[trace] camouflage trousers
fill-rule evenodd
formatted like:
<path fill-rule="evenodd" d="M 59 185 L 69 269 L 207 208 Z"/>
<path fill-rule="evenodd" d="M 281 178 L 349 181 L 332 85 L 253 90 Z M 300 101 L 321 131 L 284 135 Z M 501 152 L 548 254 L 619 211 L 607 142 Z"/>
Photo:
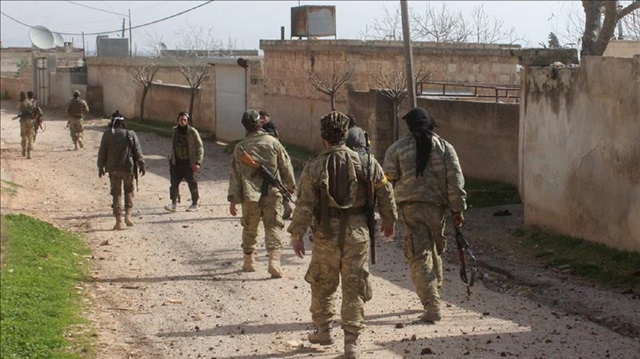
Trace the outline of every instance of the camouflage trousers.
<path fill-rule="evenodd" d="M 20 126 L 21 146 L 23 151 L 30 150 L 32 149 L 34 137 L 34 123 L 33 119 L 20 119 Z"/>
<path fill-rule="evenodd" d="M 359 336 L 364 330 L 364 303 L 372 298 L 372 292 L 369 280 L 369 269 L 368 265 L 369 255 L 369 241 L 352 242 L 348 240 L 341 251 L 336 239 L 326 239 L 314 235 L 312 246 L 312 258 L 305 279 L 311 286 L 312 299 L 310 309 L 313 321 L 318 327 L 331 322 L 335 314 L 335 293 L 342 278 L 342 286 L 341 325 L 343 330 Z M 366 228 L 362 233 L 366 234 Z"/>
<path fill-rule="evenodd" d="M 282 241 L 284 234 L 283 203 L 282 198 L 279 194 L 271 193 L 267 196 L 262 198 L 257 202 L 245 202 L 241 204 L 242 208 L 242 216 L 241 223 L 243 227 L 242 236 L 242 248 L 245 254 L 253 253 L 256 247 L 258 234 L 258 227 L 261 219 L 263 224 L 265 233 L 265 247 L 268 252 L 282 249 Z"/>
<path fill-rule="evenodd" d="M 403 251 L 408 262 L 409 270 L 419 298 L 425 310 L 439 309 L 441 303 L 440 288 L 443 280 L 442 255 L 446 245 L 446 239 L 444 232 L 446 222 L 444 214 L 444 208 L 420 202 L 404 202 L 399 204 L 399 216 L 402 222 L 405 233 L 403 240 Z"/>
<path fill-rule="evenodd" d="M 125 209 L 129 210 L 133 207 L 134 189 L 133 183 L 134 179 L 134 175 L 132 173 L 115 171 L 110 171 L 109 174 L 111 193 L 113 201 L 112 204 L 113 214 L 119 217 L 122 213 L 122 193 L 124 188 L 124 203 Z"/>
<path fill-rule="evenodd" d="M 84 128 L 83 127 L 83 122 L 82 118 L 73 118 L 69 120 L 69 129 L 71 138 L 74 144 L 77 143 L 78 140 L 82 140 Z"/>

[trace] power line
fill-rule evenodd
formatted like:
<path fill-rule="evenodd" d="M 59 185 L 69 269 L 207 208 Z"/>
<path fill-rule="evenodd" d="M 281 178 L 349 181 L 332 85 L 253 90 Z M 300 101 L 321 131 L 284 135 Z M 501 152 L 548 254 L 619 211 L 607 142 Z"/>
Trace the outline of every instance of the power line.
<path fill-rule="evenodd" d="M 128 15 L 115 12 L 98 8 L 92 7 L 88 5 L 83 4 L 72 1 L 65 1 L 67 2 L 74 5 L 80 6 L 91 9 L 107 13 L 122 16 L 128 16 Z"/>
<path fill-rule="evenodd" d="M 208 5 L 215 0 L 209 0 L 204 3 L 194 7 L 172 15 L 153 21 L 144 24 L 133 26 L 129 28 L 125 28 L 125 30 L 131 30 L 140 28 L 161 22 L 181 15 L 199 8 L 203 6 Z M 124 29 L 119 29 L 117 30 L 100 32 L 86 33 L 74 33 L 56 32 L 62 35 L 83 35 L 87 36 L 94 35 L 98 35 L 116 33 L 121 33 Z M 10 16 L 4 12 L 0 11 L 0 13 L 10 19 L 24 26 L 31 28 L 35 28 L 35 26 L 27 24 L 14 18 Z"/>

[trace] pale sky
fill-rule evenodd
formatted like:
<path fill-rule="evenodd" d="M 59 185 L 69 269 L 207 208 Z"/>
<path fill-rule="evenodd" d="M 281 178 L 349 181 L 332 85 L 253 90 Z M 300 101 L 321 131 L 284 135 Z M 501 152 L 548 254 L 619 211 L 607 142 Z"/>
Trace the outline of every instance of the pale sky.
<path fill-rule="evenodd" d="M 172 50 L 180 38 L 179 33 L 192 29 L 202 29 L 205 33 L 211 30 L 215 37 L 225 43 L 233 40 L 236 49 L 259 49 L 259 39 L 280 39 L 280 26 L 285 26 L 285 38 L 290 38 L 290 8 L 302 5 L 336 5 L 336 30 L 338 39 L 361 39 L 366 26 L 372 24 L 375 18 L 381 18 L 385 7 L 390 10 L 401 4 L 397 1 L 214 1 L 195 10 L 162 22 L 133 30 L 133 49 L 139 53 L 150 51 L 149 43 L 154 39 L 160 39 Z M 204 3 L 205 1 L 11 1 L 2 0 L 0 4 L 1 11 L 12 18 L 33 26 L 38 25 L 44 26 L 53 32 L 75 34 L 62 36 L 65 41 L 72 41 L 76 47 L 82 47 L 82 31 L 86 34 L 121 29 L 124 17 L 128 27 L 128 14 L 130 10 L 132 27 L 167 17 Z M 475 7 L 483 3 L 486 12 L 504 22 L 504 29 L 515 27 L 517 33 L 527 41 L 517 43 L 526 47 L 539 47 L 538 42 L 546 43 L 549 32 L 561 33 L 565 31 L 565 22 L 569 13 L 583 11 L 579 1 L 446 1 L 447 9 L 459 9 L 468 14 Z M 0 36 L 3 47 L 27 47 L 31 45 L 28 34 L 30 29 L 2 15 L 0 21 Z M 426 1 L 409 1 L 410 12 L 424 11 Z M 95 35 L 85 35 L 85 41 L 88 51 L 95 51 Z M 442 1 L 430 1 L 434 5 L 440 8 Z M 111 33 L 109 37 L 120 37 L 121 33 Z M 124 34 L 128 39 L 128 31 Z"/>

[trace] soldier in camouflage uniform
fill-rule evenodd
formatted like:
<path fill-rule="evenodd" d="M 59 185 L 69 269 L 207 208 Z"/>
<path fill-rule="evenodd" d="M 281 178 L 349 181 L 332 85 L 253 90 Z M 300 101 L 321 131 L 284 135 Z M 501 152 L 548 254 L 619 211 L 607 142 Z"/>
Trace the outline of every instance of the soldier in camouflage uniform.
<path fill-rule="evenodd" d="M 34 97 L 34 93 L 31 91 L 27 91 L 27 99 L 31 101 L 33 105 L 33 117 L 34 121 L 33 136 L 33 143 L 35 143 L 38 131 L 40 129 L 39 126 L 41 126 L 43 113 L 42 109 L 38 106 L 38 102 Z M 32 143 L 32 149 L 35 147 Z"/>
<path fill-rule="evenodd" d="M 417 293 L 425 310 L 421 317 L 421 321 L 430 322 L 441 320 L 441 302 L 439 286 L 442 282 L 441 255 L 445 248 L 445 237 L 444 233 L 448 212 L 452 213 L 454 226 L 459 227 L 464 223 L 463 212 L 466 208 L 466 193 L 464 189 L 464 179 L 457 155 L 453 146 L 433 132 L 435 123 L 429 112 L 421 108 L 414 108 L 404 116 L 411 133 L 393 144 L 387 149 L 383 166 L 387 178 L 393 182 L 400 215 L 405 232 L 403 244 L 404 252 Z"/>
<path fill-rule="evenodd" d="M 117 111 L 111 117 L 111 128 L 104 132 L 101 141 L 97 161 L 98 170 L 100 179 L 107 171 L 109 174 L 111 193 L 113 199 L 112 206 L 114 216 L 117 220 L 113 230 L 120 230 L 124 229 L 122 221 L 122 191 L 124 187 L 125 221 L 126 226 L 133 226 L 132 215 L 134 192 L 134 177 L 137 182 L 137 170 L 142 177 L 145 173 L 145 164 L 139 140 L 135 132 L 127 129 L 122 115 Z"/>
<path fill-rule="evenodd" d="M 305 165 L 300 181 L 300 188 L 292 221 L 287 230 L 291 233 L 294 252 L 301 258 L 305 254 L 303 237 L 309 226 L 313 232 L 312 257 L 305 279 L 311 286 L 312 298 L 310 310 L 317 331 L 308 335 L 309 342 L 328 346 L 334 342 L 331 333 L 332 320 L 335 313 L 334 303 L 336 290 L 342 280 L 342 307 L 340 312 L 344 334 L 344 349 L 346 359 L 359 357 L 358 339 L 364 330 L 364 303 L 373 297 L 368 278 L 369 238 L 365 205 L 367 184 L 373 182 L 384 235 L 392 236 L 397 215 L 392 186 L 388 183 L 378 162 L 364 153 L 358 153 L 345 146 L 349 118 L 342 113 L 333 111 L 321 119 L 321 133 L 326 149 Z"/>
<path fill-rule="evenodd" d="M 78 150 L 78 146 L 83 149 L 83 121 L 85 114 L 89 113 L 89 108 L 85 100 L 81 99 L 79 90 L 75 90 L 73 93 L 73 100 L 72 98 L 68 105 L 67 112 L 71 118 L 68 123 L 71 137 L 74 144 L 74 150 Z"/>
<path fill-rule="evenodd" d="M 31 153 L 33 142 L 33 131 L 34 123 L 33 116 L 35 109 L 32 101 L 26 97 L 25 92 L 19 92 L 20 100 L 18 104 L 19 114 L 21 142 L 22 152 L 22 156 L 26 156 L 29 160 L 31 157 L 30 153 Z"/>
<path fill-rule="evenodd" d="M 269 134 L 270 134 L 280 141 L 280 138 L 276 126 L 271 119 L 270 113 L 265 110 L 258 111 L 262 122 L 262 129 Z M 291 218 L 292 213 L 293 209 L 292 205 L 286 197 L 283 197 L 283 203 L 284 209 L 283 214 L 283 218 L 287 220 Z"/>
<path fill-rule="evenodd" d="M 293 167 L 288 154 L 279 141 L 261 128 L 262 123 L 259 113 L 254 110 L 247 110 L 242 117 L 242 123 L 247 132 L 245 138 L 238 143 L 234 149 L 231 165 L 231 169 L 228 193 L 229 210 L 234 217 L 237 213 L 236 204 L 240 203 L 242 208 L 242 247 L 244 254 L 243 272 L 255 272 L 255 251 L 260 220 L 262 219 L 265 231 L 265 245 L 269 258 L 268 271 L 273 278 L 282 278 L 283 274 L 280 262 L 284 224 L 283 213 L 283 195 L 252 167 L 242 161 L 241 157 L 244 151 L 256 162 L 264 166 L 291 191 L 295 189 L 295 180 Z"/>

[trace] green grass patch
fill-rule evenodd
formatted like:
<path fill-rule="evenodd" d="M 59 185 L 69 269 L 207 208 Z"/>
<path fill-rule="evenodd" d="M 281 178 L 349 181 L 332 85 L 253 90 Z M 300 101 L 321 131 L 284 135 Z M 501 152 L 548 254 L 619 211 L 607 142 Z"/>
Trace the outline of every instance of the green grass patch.
<path fill-rule="evenodd" d="M 2 215 L 3 261 L 0 280 L 0 329 L 1 335 L 0 358 L 52 358 L 67 359 L 92 357 L 93 350 L 88 323 L 80 314 L 84 308 L 81 295 L 75 287 L 86 278 L 88 267 L 85 257 L 91 252 L 77 235 L 62 231 L 49 224 L 24 215 Z"/>
<path fill-rule="evenodd" d="M 477 208 L 521 203 L 521 201 L 517 188 L 513 185 L 501 182 L 481 180 L 472 178 L 465 178 L 465 189 L 467 193 L 467 203 L 469 208 Z"/>
<path fill-rule="evenodd" d="M 172 138 L 172 129 L 176 124 L 172 122 L 168 122 L 150 119 L 145 119 L 143 123 L 137 118 L 126 122 L 127 128 L 133 130 L 137 132 L 142 132 L 153 133 L 165 138 Z"/>
<path fill-rule="evenodd" d="M 1 192 L 8 193 L 11 195 L 13 195 L 17 192 L 17 188 L 23 187 L 22 186 L 16 183 L 10 181 L 2 180 L 1 179 L 0 190 Z"/>
<path fill-rule="evenodd" d="M 586 278 L 607 287 L 620 288 L 633 291 L 633 293 L 640 295 L 640 253 L 617 250 L 598 243 L 590 242 L 582 239 L 566 236 L 533 231 L 522 236 L 525 245 L 532 248 L 534 256 L 544 260 L 548 266 L 567 271 L 574 275 Z"/>

